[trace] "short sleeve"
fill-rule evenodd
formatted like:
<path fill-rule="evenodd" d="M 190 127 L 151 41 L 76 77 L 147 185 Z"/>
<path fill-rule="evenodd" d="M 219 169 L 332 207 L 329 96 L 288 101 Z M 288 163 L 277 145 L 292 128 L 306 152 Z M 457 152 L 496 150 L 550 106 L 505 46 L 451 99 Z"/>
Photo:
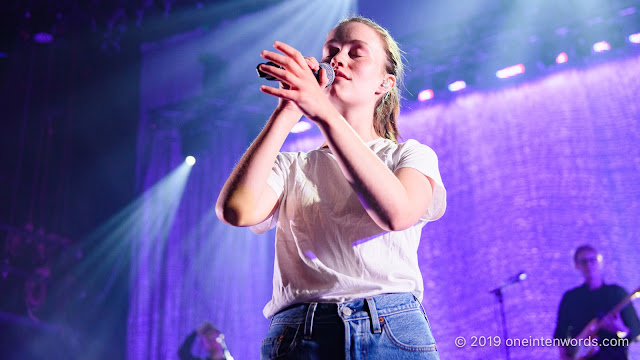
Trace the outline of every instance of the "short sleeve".
<path fill-rule="evenodd" d="M 256 234 L 261 234 L 271 229 L 276 226 L 280 206 L 286 184 L 286 180 L 290 171 L 290 168 L 294 158 L 294 154 L 290 153 L 278 153 L 270 174 L 267 180 L 267 184 L 274 190 L 279 200 L 279 204 L 278 207 L 274 213 L 263 221 L 249 228 Z"/>
<path fill-rule="evenodd" d="M 429 147 L 414 140 L 409 140 L 401 145 L 400 157 L 395 167 L 394 171 L 400 168 L 407 167 L 416 169 L 433 180 L 434 184 L 433 194 L 431 203 L 425 214 L 421 218 L 422 221 L 433 221 L 439 219 L 444 214 L 446 207 L 446 190 L 442 181 L 438 166 L 438 159 L 436 153 Z"/>

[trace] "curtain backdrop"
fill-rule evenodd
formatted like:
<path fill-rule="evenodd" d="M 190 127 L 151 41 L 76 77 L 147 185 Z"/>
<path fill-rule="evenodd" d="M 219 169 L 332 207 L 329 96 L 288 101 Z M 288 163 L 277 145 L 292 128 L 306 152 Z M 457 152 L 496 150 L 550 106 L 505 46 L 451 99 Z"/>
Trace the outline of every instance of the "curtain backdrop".
<path fill-rule="evenodd" d="M 640 92 L 640 57 L 636 57 L 582 69 L 569 69 L 523 84 L 493 91 L 461 93 L 452 100 L 405 108 L 399 123 L 404 139 L 414 138 L 432 147 L 439 156 L 442 176 L 448 191 L 448 210 L 443 218 L 425 226 L 419 255 L 425 283 L 424 301 L 443 359 L 474 359 L 505 358 L 501 346 L 470 347 L 472 337 L 502 335 L 496 298 L 488 292 L 522 270 L 528 274 L 526 281 L 503 290 L 509 336 L 518 339 L 550 338 L 554 329 L 556 312 L 562 293 L 582 281 L 571 260 L 574 247 L 589 242 L 603 252 L 606 281 L 622 284 L 627 290 L 640 286 L 640 258 L 638 214 L 640 207 L 640 106 L 636 95 Z M 243 129 L 242 118 L 257 115 L 246 109 L 231 113 L 220 104 L 220 113 L 211 115 L 212 121 L 228 115 L 232 123 L 215 123 L 207 134 L 210 152 L 196 160 L 168 231 L 152 236 L 142 232 L 134 245 L 128 335 L 128 355 L 130 359 L 173 359 L 182 340 L 204 320 L 210 320 L 226 334 L 229 348 L 236 359 L 256 359 L 269 322 L 260 313 L 270 296 L 273 255 L 273 232 L 257 236 L 246 229 L 237 229 L 219 223 L 212 209 L 222 183 L 255 134 Z M 202 95 L 202 68 L 196 59 L 198 51 L 212 43 L 206 32 L 197 31 L 144 48 L 140 121 L 138 178 L 141 189 L 148 189 L 163 179 L 183 161 L 184 137 L 177 128 L 154 125 L 148 110 Z M 556 349 L 546 347 L 511 347 L 511 359 L 556 358 Z M 287 149 L 309 148 L 319 140 L 302 134 L 285 145 Z M 150 200 L 143 205 L 146 223 L 154 216 L 159 202 Z M 179 73 L 162 71 L 178 59 L 181 65 Z M 458 335 L 467 338 L 467 346 L 458 349 L 453 342 Z M 270 108 L 256 114 L 266 119 Z"/>
<path fill-rule="evenodd" d="M 514 338 L 550 338 L 554 330 L 557 310 L 563 291 L 581 284 L 582 279 L 572 262 L 572 251 L 579 245 L 590 243 L 603 252 L 605 281 L 621 284 L 629 291 L 640 287 L 640 140 L 640 56 L 583 69 L 566 70 L 529 83 L 492 92 L 463 95 L 445 104 L 437 104 L 405 112 L 400 125 L 405 137 L 417 139 L 433 147 L 439 156 L 443 180 L 448 190 L 448 211 L 442 219 L 425 227 L 420 250 L 420 257 L 425 283 L 425 304 L 444 359 L 475 359 L 504 358 L 502 349 L 489 346 L 456 348 L 455 337 L 465 336 L 469 345 L 471 336 L 501 336 L 497 300 L 489 291 L 520 271 L 526 271 L 528 277 L 524 282 L 504 289 L 504 297 L 508 334 Z M 557 349 L 547 347 L 514 347 L 510 349 L 511 359 L 557 358 Z M 640 359 L 637 343 L 632 349 L 632 359 Z"/>

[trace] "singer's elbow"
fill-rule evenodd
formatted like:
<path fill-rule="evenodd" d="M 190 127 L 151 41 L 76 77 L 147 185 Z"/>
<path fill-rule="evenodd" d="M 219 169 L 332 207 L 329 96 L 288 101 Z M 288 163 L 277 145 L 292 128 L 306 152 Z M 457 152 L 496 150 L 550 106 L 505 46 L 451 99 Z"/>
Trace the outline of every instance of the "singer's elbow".
<path fill-rule="evenodd" d="M 229 203 L 218 203 L 215 208 L 217 217 L 222 221 L 227 224 L 238 227 L 242 227 L 254 225 L 255 221 L 253 220 L 251 215 L 247 208 L 243 206 L 237 204 Z"/>
<path fill-rule="evenodd" d="M 391 231 L 400 231 L 405 230 L 409 228 L 415 224 L 415 222 L 409 221 L 407 221 L 407 218 L 401 218 L 397 219 L 394 219 L 389 221 L 387 225 L 388 230 Z"/>
<path fill-rule="evenodd" d="M 403 204 L 390 208 L 385 211 L 380 210 L 377 214 L 375 221 L 384 231 L 402 231 L 412 227 L 419 222 L 421 216 L 424 211 L 414 208 L 409 205 L 401 205 Z"/>
<path fill-rule="evenodd" d="M 215 207 L 217 217 L 223 222 L 227 224 L 235 226 L 239 226 L 239 218 L 240 218 L 238 210 L 232 207 L 228 206 L 220 205 L 216 205 L 216 209 Z"/>
<path fill-rule="evenodd" d="M 387 231 L 400 231 L 405 230 L 409 228 L 414 225 L 418 221 L 412 221 L 409 217 L 398 214 L 394 215 L 386 213 L 378 213 L 376 214 L 371 214 L 374 221 L 382 230 Z"/>
<path fill-rule="evenodd" d="M 217 217 L 223 222 L 230 225 L 235 226 L 241 226 L 242 220 L 242 214 L 243 210 L 241 204 L 233 197 L 226 197 L 221 194 L 216 203 L 215 209 Z"/>

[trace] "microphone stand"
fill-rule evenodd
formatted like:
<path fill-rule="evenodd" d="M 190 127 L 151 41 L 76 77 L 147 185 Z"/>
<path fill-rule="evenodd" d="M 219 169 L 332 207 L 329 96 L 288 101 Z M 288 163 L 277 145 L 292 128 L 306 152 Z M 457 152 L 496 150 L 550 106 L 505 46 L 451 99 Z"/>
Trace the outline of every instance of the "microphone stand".
<path fill-rule="evenodd" d="M 508 333 L 504 305 L 504 299 L 502 289 L 505 286 L 501 286 L 490 291 L 490 292 L 494 294 L 500 306 L 501 322 L 502 326 L 503 340 L 505 349 L 506 359 L 510 360 L 510 353 L 509 348 L 506 343 L 508 337 Z"/>
<path fill-rule="evenodd" d="M 504 346 L 505 348 L 506 360 L 510 360 L 510 353 L 509 348 L 506 343 L 508 338 L 508 331 L 507 326 L 504 306 L 504 302 L 503 289 L 509 286 L 520 282 L 526 279 L 527 275 L 524 271 L 522 271 L 513 277 L 506 283 L 490 291 L 490 293 L 495 295 L 500 307 L 501 320 Z"/>

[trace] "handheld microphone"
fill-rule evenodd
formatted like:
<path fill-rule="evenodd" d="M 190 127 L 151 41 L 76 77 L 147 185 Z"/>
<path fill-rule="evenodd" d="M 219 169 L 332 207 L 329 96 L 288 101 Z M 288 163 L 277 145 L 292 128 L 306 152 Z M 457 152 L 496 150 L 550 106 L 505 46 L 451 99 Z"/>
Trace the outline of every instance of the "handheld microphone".
<path fill-rule="evenodd" d="M 331 85 L 335 78 L 335 74 L 333 69 L 330 64 L 322 61 L 319 65 L 320 69 L 324 69 L 328 79 L 328 84 L 324 87 L 327 87 Z M 263 65 L 273 66 L 279 68 L 283 68 L 272 62 L 268 62 L 259 64 L 256 68 L 259 77 L 265 78 L 266 80 L 273 81 L 277 80 L 276 78 L 260 70 L 258 66 Z M 319 71 L 313 71 L 317 81 L 320 81 L 319 75 Z"/>

